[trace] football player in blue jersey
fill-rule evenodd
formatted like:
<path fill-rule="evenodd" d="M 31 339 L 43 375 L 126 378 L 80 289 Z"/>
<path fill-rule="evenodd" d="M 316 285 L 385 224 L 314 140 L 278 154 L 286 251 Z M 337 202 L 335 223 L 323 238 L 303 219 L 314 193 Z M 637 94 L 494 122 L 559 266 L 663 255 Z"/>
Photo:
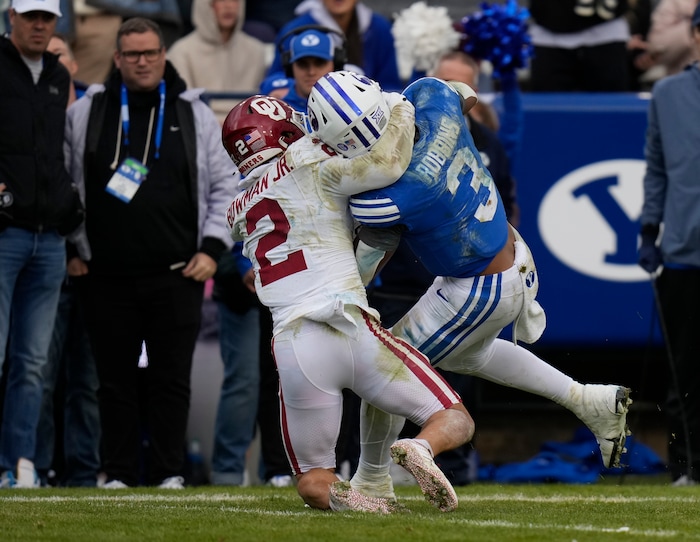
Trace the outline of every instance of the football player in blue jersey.
<path fill-rule="evenodd" d="M 472 375 L 548 398 L 574 412 L 595 434 L 605 467 L 618 467 L 628 429 L 626 422 L 630 390 L 624 386 L 580 384 L 517 344 L 518 340 L 531 344 L 540 337 L 545 327 L 545 313 L 536 300 L 538 278 L 532 255 L 519 233 L 508 223 L 498 191 L 476 148 L 462 113 L 477 103 L 474 91 L 468 85 L 428 77 L 415 81 L 402 92 L 416 108 L 416 136 L 410 166 L 400 179 L 390 186 L 353 196 L 349 205 L 359 227 L 358 261 L 365 280 L 370 279 L 383 251 L 390 252 L 402 236 L 425 267 L 437 277 L 425 294 L 392 328 L 393 333 L 409 342 L 429 357 L 433 365 L 449 371 Z M 333 72 L 318 80 L 309 98 L 308 113 L 316 136 L 343 156 L 354 156 L 364 144 L 355 122 L 364 112 L 347 101 L 344 72 Z M 384 477 L 388 466 L 369 465 L 360 457 L 358 469 L 351 482 L 356 489 L 365 490 Z M 397 437 L 404 421 L 386 414 L 383 438 Z M 513 342 L 497 338 L 502 329 L 513 323 Z M 381 441 L 380 435 L 362 435 L 362 441 Z"/>

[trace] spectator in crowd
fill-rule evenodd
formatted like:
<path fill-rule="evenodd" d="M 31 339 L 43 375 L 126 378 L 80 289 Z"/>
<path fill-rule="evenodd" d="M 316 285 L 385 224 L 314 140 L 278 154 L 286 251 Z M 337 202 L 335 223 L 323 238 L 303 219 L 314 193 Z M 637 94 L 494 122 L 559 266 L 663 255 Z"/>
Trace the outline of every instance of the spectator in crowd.
<path fill-rule="evenodd" d="M 282 53 L 282 65 L 284 69 L 284 75 L 292 81 L 287 93 L 280 97 L 296 110 L 302 112 L 306 112 L 308 97 L 313 86 L 320 77 L 334 70 L 342 70 L 346 61 L 346 53 L 343 45 L 337 47 L 331 36 L 337 34 L 331 29 L 326 30 L 321 27 L 305 30 L 292 36 L 288 42 L 288 49 Z M 275 80 L 283 78 L 281 72 Z"/>
<path fill-rule="evenodd" d="M 14 0 L 9 11 L 10 35 L 0 37 L 0 175 L 4 187 L 0 207 L 0 367 L 7 375 L 2 424 L 0 430 L 0 487 L 36 487 L 38 479 L 34 465 L 36 434 L 42 398 L 43 376 L 63 278 L 66 270 L 65 235 L 78 226 L 82 216 L 79 198 L 64 165 L 63 140 L 56 135 L 63 133 L 71 78 L 56 56 L 45 51 L 61 14 L 58 0 Z"/>
<path fill-rule="evenodd" d="M 311 25 L 321 25 L 339 32 L 345 36 L 346 44 L 340 44 L 341 39 L 336 40 L 336 47 L 342 46 L 346 51 L 346 62 L 358 67 L 370 78 L 377 81 L 387 90 L 399 90 L 402 85 L 398 70 L 395 47 L 390 22 L 357 0 L 303 0 L 294 11 L 298 16 L 282 28 L 276 41 L 277 50 L 276 55 L 268 72 L 270 74 L 283 71 L 282 53 L 289 50 L 288 42 L 294 30 L 302 26 Z"/>
<path fill-rule="evenodd" d="M 65 37 L 59 34 L 55 34 L 50 40 L 47 51 L 59 56 L 59 61 L 66 67 L 71 77 L 72 83 L 70 90 L 68 106 L 70 106 L 75 100 L 83 95 L 87 87 L 83 82 L 75 79 L 78 69 L 78 65 L 72 50 Z"/>
<path fill-rule="evenodd" d="M 534 51 L 530 72 L 530 87 L 532 91 L 562 92 L 569 91 L 600 92 L 627 91 L 629 86 L 628 77 L 627 43 L 630 37 L 629 26 L 624 16 L 628 8 L 627 0 L 530 0 L 529 7 L 532 18 L 530 29 Z"/>
<path fill-rule="evenodd" d="M 700 366 L 700 343 L 697 337 L 700 320 L 698 305 L 700 301 L 700 195 L 698 180 L 700 168 L 700 128 L 695 113 L 700 114 L 700 65 L 697 61 L 681 72 L 658 81 L 653 88 L 649 111 L 645 151 L 647 168 L 644 180 L 644 200 L 641 217 L 641 245 L 639 253 L 639 265 L 651 274 L 671 367 L 667 389 L 666 409 L 668 440 L 668 463 L 674 485 L 694 485 L 700 482 Z M 691 19 L 692 33 L 696 46 L 700 48 L 700 5 L 695 8 Z M 655 244 L 662 228 L 660 244 Z M 662 272 L 656 277 L 657 270 L 662 265 Z"/>
<path fill-rule="evenodd" d="M 659 66 L 662 71 L 660 77 L 681 72 L 687 65 L 696 60 L 700 59 L 693 33 L 688 31 L 694 11 L 698 4 L 698 0 L 659 0 L 651 15 L 651 25 L 648 35 L 647 52 L 654 66 Z"/>
<path fill-rule="evenodd" d="M 244 192 L 238 195 L 227 212 L 234 239 L 243 240 L 243 252 L 254 263 L 256 291 L 262 303 L 271 308 L 274 325 L 273 347 L 281 381 L 280 398 L 287 456 L 297 478 L 299 494 L 311 508 L 340 510 L 391 511 L 395 500 L 390 477 L 384 477 L 381 496 L 367 496 L 339 481 L 334 472 L 336 461 L 334 449 L 342 413 L 342 389 L 349 388 L 373 403 L 409 417 L 423 428 L 417 439 L 393 443 L 392 455 L 415 476 L 429 501 L 443 511 L 453 510 L 458 503 L 453 489 L 432 460 L 431 450 L 437 452 L 454 447 L 471 438 L 474 424 L 458 398 L 434 373 L 425 359 L 406 349 L 379 325 L 378 314 L 369 308 L 353 252 L 353 231 L 347 210 L 348 194 L 392 182 L 405 169 L 413 139 L 413 107 L 395 95 L 391 110 L 375 83 L 351 73 L 344 89 L 347 101 L 376 105 L 356 128 L 356 134 L 370 154 L 347 160 L 328 151 L 314 139 L 304 136 L 301 123 L 288 105 L 271 97 L 256 96 L 238 105 L 226 119 L 222 141 L 245 177 Z M 277 253 L 274 263 L 268 257 L 271 237 Z M 245 145 L 252 133 L 261 134 L 253 147 Z M 381 144 L 372 146 L 381 132 L 387 134 Z M 385 447 L 379 461 L 390 458 Z M 265 175 L 277 177 L 271 184 Z"/>
<path fill-rule="evenodd" d="M 99 397 L 102 438 L 102 463 L 107 489 L 138 485 L 139 481 L 140 414 L 144 420 L 149 438 L 147 484 L 167 488 L 181 488 L 190 391 L 192 357 L 200 325 L 204 282 L 215 274 L 218 258 L 229 243 L 222 211 L 235 193 L 236 172 L 220 145 L 220 127 L 211 109 L 198 99 L 200 91 L 187 91 L 185 83 L 167 60 L 162 33 L 155 22 L 139 17 L 126 20 L 119 29 L 114 60 L 117 68 L 102 87 L 93 86 L 69 110 L 66 134 L 70 170 L 90 211 L 88 221 L 73 237 L 81 259 L 87 263 L 85 312 L 100 382 Z M 147 369 L 138 368 L 143 343 L 148 359 Z M 145 387 L 145 396 L 139 398 L 138 385 Z"/>
<path fill-rule="evenodd" d="M 35 463 L 42 485 L 63 485 L 77 487 L 95 487 L 100 464 L 99 449 L 100 436 L 99 411 L 97 400 L 98 379 L 81 306 L 78 299 L 86 268 L 80 258 L 74 257 L 67 262 L 66 277 L 62 285 L 44 377 L 43 398 L 38 426 Z M 77 64 L 68 45 L 62 36 L 53 35 L 46 50 L 55 54 L 73 77 L 77 71 Z M 76 88 L 80 91 L 81 87 L 73 81 L 70 104 L 76 99 Z M 61 445 L 56 448 L 56 438 L 62 436 Z"/>
<path fill-rule="evenodd" d="M 196 30 L 176 41 L 168 51 L 168 57 L 189 88 L 203 88 L 210 92 L 230 92 L 248 94 L 256 93 L 265 75 L 266 67 L 266 45 L 243 30 L 246 5 L 245 0 L 194 0 L 192 8 L 192 19 Z M 236 102 L 229 100 L 212 100 L 210 104 L 221 123 Z"/>
<path fill-rule="evenodd" d="M 122 16 L 103 8 L 98 8 L 84 0 L 71 0 L 73 9 L 73 29 L 74 33 L 72 47 L 79 68 L 73 78 L 86 84 L 103 84 L 113 67 L 113 45 L 120 25 L 122 21 Z"/>

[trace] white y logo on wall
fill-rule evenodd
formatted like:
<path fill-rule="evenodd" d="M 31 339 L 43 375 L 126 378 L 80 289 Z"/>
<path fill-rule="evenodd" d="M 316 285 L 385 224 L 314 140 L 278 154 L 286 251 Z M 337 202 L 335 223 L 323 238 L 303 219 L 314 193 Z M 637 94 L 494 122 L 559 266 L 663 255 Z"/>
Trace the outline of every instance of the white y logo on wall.
<path fill-rule="evenodd" d="M 609 160 L 588 165 L 573 171 L 556 182 L 545 195 L 541 203 L 538 215 L 538 229 L 545 245 L 563 264 L 585 275 L 608 281 L 633 282 L 648 280 L 648 274 L 637 265 L 639 221 L 643 202 L 643 178 L 646 166 L 644 160 Z"/>

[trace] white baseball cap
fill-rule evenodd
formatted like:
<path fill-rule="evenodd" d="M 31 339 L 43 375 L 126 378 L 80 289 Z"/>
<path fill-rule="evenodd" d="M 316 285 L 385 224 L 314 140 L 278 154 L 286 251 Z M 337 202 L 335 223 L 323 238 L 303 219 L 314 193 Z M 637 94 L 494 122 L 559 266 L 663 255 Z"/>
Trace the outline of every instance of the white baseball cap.
<path fill-rule="evenodd" d="M 18 13 L 25 13 L 33 11 L 42 11 L 52 13 L 59 17 L 63 15 L 60 10 L 60 0 L 12 0 L 12 8 Z"/>

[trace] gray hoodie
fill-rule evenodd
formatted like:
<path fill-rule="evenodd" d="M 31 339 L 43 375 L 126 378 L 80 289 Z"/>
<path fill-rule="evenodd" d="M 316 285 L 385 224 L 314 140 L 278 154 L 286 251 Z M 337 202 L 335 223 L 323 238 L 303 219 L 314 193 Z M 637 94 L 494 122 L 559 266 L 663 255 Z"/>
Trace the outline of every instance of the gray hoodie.
<path fill-rule="evenodd" d="M 192 8 L 192 19 L 195 30 L 174 43 L 166 55 L 187 84 L 188 88 L 202 88 L 212 92 L 232 92 L 250 95 L 257 93 L 267 68 L 266 57 L 267 45 L 242 31 L 245 13 L 245 1 L 241 0 L 240 14 L 233 35 L 227 42 L 223 43 L 210 0 L 194 0 Z M 210 103 L 221 123 L 235 102 L 225 101 L 218 101 Z"/>

